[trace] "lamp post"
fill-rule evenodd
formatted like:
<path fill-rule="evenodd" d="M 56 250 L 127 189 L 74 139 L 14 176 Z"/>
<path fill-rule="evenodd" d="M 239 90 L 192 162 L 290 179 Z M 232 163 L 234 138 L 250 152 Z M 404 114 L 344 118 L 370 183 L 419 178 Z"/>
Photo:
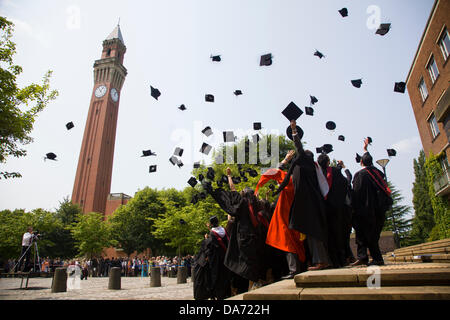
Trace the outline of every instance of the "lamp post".
<path fill-rule="evenodd" d="M 396 247 L 398 248 L 400 247 L 398 235 L 398 233 L 393 210 L 392 212 L 392 220 L 394 231 L 394 239 Z M 381 159 L 376 161 L 376 163 L 382 167 L 386 183 L 388 182 L 386 172 L 386 167 L 390 160 L 388 159 Z"/>

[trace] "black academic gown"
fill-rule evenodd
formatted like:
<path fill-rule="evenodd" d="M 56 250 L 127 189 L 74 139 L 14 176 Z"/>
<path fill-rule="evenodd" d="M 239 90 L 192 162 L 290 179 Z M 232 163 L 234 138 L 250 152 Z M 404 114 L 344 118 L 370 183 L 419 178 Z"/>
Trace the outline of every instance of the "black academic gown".
<path fill-rule="evenodd" d="M 383 192 L 367 171 L 365 168 L 355 173 L 353 180 L 352 204 L 354 211 L 354 226 L 356 233 L 356 241 L 358 245 L 358 259 L 363 260 L 368 260 L 366 250 L 368 248 L 372 257 L 375 261 L 381 261 L 382 257 L 378 245 L 380 234 L 384 225 L 386 208 L 380 207 L 380 202 L 382 195 L 379 193 Z M 380 177 L 384 178 L 383 172 L 370 165 L 367 169 L 374 173 L 377 172 Z"/>
<path fill-rule="evenodd" d="M 197 254 L 195 255 L 193 264 L 194 268 L 193 275 L 193 291 L 195 300 L 203 300 L 208 299 L 212 297 L 211 282 L 211 276 L 210 269 L 207 257 L 208 257 L 207 253 L 208 249 L 207 248 L 212 239 L 208 238 L 202 241 L 201 246 Z"/>
<path fill-rule="evenodd" d="M 264 261 L 264 250 L 265 242 L 262 236 L 264 233 L 264 227 L 260 224 L 255 228 L 251 221 L 249 208 L 247 200 L 235 191 L 226 191 L 220 188 L 215 190 L 209 189 L 208 191 L 225 212 L 235 218 L 234 224 L 231 230 L 230 239 L 224 262 L 226 267 L 233 272 L 242 277 L 251 281 L 256 282 L 260 279 L 265 279 L 265 275 L 267 268 L 266 261 Z"/>
<path fill-rule="evenodd" d="M 208 242 L 207 249 L 207 254 L 209 266 L 210 274 L 210 284 L 212 297 L 219 300 L 223 300 L 231 295 L 231 275 L 229 270 L 224 264 L 225 256 L 228 245 L 228 241 L 227 236 L 221 237 L 217 234 L 211 231 L 210 236 L 211 241 Z"/>
<path fill-rule="evenodd" d="M 294 140 L 297 150 L 297 155 L 292 162 L 288 173 L 275 194 L 281 192 L 288 183 L 291 176 L 293 180 L 295 196 L 291 206 L 289 227 L 323 242 L 326 245 L 328 240 L 327 233 L 327 227 L 326 212 L 324 200 L 320 190 L 314 160 L 306 155 L 298 135 L 294 135 Z"/>

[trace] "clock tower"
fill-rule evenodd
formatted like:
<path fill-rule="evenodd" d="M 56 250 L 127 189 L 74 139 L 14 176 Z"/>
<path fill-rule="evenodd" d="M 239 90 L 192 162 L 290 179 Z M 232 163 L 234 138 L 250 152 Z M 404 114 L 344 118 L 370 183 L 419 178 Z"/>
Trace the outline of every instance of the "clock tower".
<path fill-rule="evenodd" d="M 72 202 L 80 205 L 85 213 L 91 212 L 106 213 L 106 207 L 111 185 L 116 130 L 121 89 L 128 71 L 123 65 L 124 56 L 126 49 L 119 24 L 103 42 L 103 48 L 101 59 L 94 61 L 94 83 L 79 159 L 72 195 Z"/>

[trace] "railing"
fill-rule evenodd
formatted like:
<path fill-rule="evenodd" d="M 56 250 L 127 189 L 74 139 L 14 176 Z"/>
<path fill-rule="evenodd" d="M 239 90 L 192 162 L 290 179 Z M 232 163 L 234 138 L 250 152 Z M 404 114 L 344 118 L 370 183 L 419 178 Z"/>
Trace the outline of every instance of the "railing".
<path fill-rule="evenodd" d="M 450 186 L 450 168 L 445 168 L 443 174 L 434 181 L 434 188 L 436 195 L 437 195 L 443 191 L 445 189 Z M 447 193 L 446 191 L 444 194 L 450 193 L 450 187 Z"/>

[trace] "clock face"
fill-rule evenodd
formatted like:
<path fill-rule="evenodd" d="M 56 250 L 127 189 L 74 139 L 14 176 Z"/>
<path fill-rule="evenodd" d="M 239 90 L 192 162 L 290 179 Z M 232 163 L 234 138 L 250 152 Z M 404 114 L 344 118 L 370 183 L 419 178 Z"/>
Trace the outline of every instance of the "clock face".
<path fill-rule="evenodd" d="M 114 102 L 117 102 L 119 98 L 119 96 L 118 91 L 114 88 L 112 88 L 111 91 L 111 97 Z"/>
<path fill-rule="evenodd" d="M 103 85 L 102 85 L 98 87 L 97 88 L 95 91 L 95 95 L 97 98 L 101 98 L 102 97 L 106 94 L 107 90 L 107 87 Z"/>

